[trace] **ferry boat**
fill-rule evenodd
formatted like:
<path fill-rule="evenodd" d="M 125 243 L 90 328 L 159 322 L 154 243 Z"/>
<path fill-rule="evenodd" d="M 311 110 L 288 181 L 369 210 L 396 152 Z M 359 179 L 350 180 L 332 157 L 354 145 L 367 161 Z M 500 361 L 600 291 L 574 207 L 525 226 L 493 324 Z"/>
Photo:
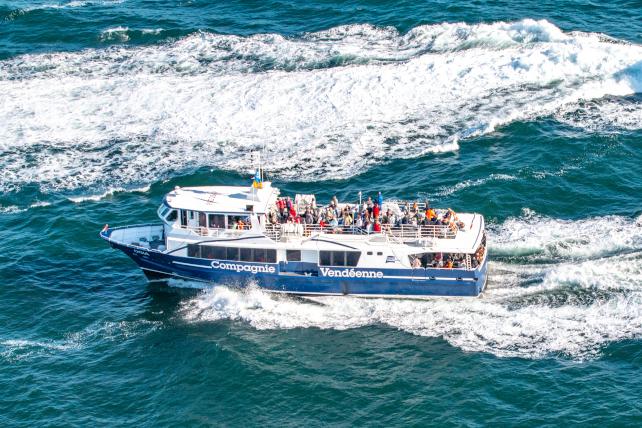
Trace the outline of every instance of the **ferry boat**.
<path fill-rule="evenodd" d="M 105 226 L 100 234 L 112 247 L 121 250 L 137 263 L 150 281 L 178 278 L 241 286 L 253 284 L 267 291 L 300 295 L 344 295 L 386 298 L 422 298 L 430 296 L 478 296 L 485 288 L 487 277 L 487 256 L 484 216 L 473 213 L 455 213 L 451 210 L 433 210 L 424 203 L 411 203 L 392 200 L 350 204 L 334 201 L 324 206 L 317 206 L 315 195 L 295 195 L 294 199 L 281 197 L 279 189 L 256 178 L 251 186 L 230 186 L 177 187 L 166 195 L 158 209 L 159 223 L 117 227 Z M 378 215 L 375 224 L 361 223 L 363 213 L 368 220 Z"/>

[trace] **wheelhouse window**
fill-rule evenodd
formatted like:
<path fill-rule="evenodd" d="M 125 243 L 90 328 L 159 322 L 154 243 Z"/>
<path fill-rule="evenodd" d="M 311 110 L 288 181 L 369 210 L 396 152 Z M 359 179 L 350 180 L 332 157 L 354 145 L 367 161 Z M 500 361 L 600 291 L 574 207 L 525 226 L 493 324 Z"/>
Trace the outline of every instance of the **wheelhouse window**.
<path fill-rule="evenodd" d="M 167 222 L 175 222 L 178 216 L 177 210 L 172 209 L 167 215 L 165 218 Z"/>
<path fill-rule="evenodd" d="M 219 214 L 208 214 L 208 218 L 209 228 L 225 228 L 225 215 Z"/>
<path fill-rule="evenodd" d="M 356 251 L 320 251 L 319 264 L 322 266 L 348 266 L 352 267 L 357 266 L 361 253 Z"/>
<path fill-rule="evenodd" d="M 164 218 L 167 214 L 170 209 L 169 207 L 164 204 L 161 204 L 158 209 L 158 213 L 161 218 Z"/>
<path fill-rule="evenodd" d="M 227 216 L 227 228 L 230 229 L 245 230 L 250 228 L 250 217 L 246 216 Z"/>

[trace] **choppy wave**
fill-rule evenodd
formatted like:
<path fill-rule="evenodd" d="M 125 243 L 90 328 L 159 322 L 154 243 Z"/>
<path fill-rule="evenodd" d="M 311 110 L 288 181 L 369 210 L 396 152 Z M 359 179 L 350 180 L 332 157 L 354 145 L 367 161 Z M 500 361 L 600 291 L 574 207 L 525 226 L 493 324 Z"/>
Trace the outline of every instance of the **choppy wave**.
<path fill-rule="evenodd" d="M 303 303 L 297 299 L 271 295 L 252 287 L 243 291 L 220 286 L 214 287 L 185 302 L 181 309 L 182 317 L 191 322 L 212 321 L 224 319 L 246 322 L 258 329 L 316 328 L 327 329 L 347 329 L 379 324 L 387 325 L 412 334 L 442 338 L 452 345 L 467 351 L 488 352 L 498 356 L 534 358 L 561 356 L 577 359 L 595 358 L 604 346 L 615 341 L 642 337 L 642 220 L 616 216 L 565 222 L 528 213 L 520 218 L 510 219 L 493 233 L 491 251 L 505 255 L 514 254 L 518 261 L 491 261 L 489 288 L 481 298 L 441 298 L 423 301 L 407 301 L 329 297 L 314 299 L 324 305 Z M 563 254 L 561 258 L 547 263 L 522 257 L 525 247 L 529 253 Z"/>
<path fill-rule="evenodd" d="M 0 340 L 0 358 L 11 361 L 21 360 L 33 357 L 72 351 L 85 348 L 88 344 L 95 345 L 97 341 L 119 342 L 157 330 L 161 325 L 161 321 L 134 320 L 136 321 L 107 321 L 93 324 L 80 331 L 66 334 L 60 339 L 8 339 Z"/>
<path fill-rule="evenodd" d="M 556 113 L 587 100 L 642 92 L 642 48 L 593 33 L 565 33 L 547 21 L 522 20 L 517 22 L 470 25 L 461 23 L 420 26 L 403 35 L 393 29 L 354 24 L 292 38 L 269 34 L 246 37 L 198 33 L 171 43 L 144 47 L 117 47 L 73 53 L 25 55 L 0 62 L 0 90 L 5 96 L 0 111 L 0 191 L 11 191 L 33 182 L 46 191 L 96 186 L 104 188 L 148 183 L 172 173 L 206 165 L 235 170 L 247 167 L 250 159 L 243 155 L 253 148 L 265 147 L 265 160 L 281 178 L 328 178 L 349 177 L 384 161 L 456 149 L 460 140 L 492 132 L 497 126 Z M 640 103 L 626 106 L 632 119 L 625 124 L 635 129 Z M 105 33 L 105 37 L 126 37 L 124 28 Z"/>
<path fill-rule="evenodd" d="M 90 1 L 80 0 L 71 0 L 73 1 L 61 2 L 29 2 L 29 4 L 17 8 L 10 11 L 7 15 L 3 17 L 3 21 L 12 21 L 22 16 L 37 11 L 72 9 L 93 6 L 111 6 L 123 3 L 126 0 L 94 0 Z"/>

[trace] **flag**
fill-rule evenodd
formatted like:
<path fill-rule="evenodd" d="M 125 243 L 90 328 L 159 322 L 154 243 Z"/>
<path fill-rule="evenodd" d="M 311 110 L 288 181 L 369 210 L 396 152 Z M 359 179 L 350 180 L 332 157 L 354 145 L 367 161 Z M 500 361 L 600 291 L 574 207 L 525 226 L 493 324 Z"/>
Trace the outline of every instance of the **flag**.
<path fill-rule="evenodd" d="M 256 189 L 262 189 L 262 180 L 260 174 L 260 170 L 258 169 L 256 169 L 255 175 L 253 179 L 252 187 Z"/>

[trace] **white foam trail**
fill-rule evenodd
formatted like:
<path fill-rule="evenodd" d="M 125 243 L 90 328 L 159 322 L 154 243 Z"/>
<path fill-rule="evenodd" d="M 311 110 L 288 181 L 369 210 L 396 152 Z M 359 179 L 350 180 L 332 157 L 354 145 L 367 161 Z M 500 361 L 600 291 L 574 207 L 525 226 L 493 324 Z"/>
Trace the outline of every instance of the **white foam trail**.
<path fill-rule="evenodd" d="M 585 306 L 574 302 L 557 306 L 536 303 L 514 308 L 502 301 L 492 299 L 492 290 L 487 297 L 476 299 L 439 299 L 424 301 L 405 301 L 374 299 L 359 299 L 347 297 L 320 297 L 325 306 L 313 305 L 282 297 L 277 298 L 257 290 L 244 292 L 218 287 L 185 303 L 182 311 L 187 321 L 211 321 L 226 319 L 244 321 L 258 329 L 318 328 L 327 329 L 347 329 L 376 324 L 385 324 L 413 334 L 431 337 L 441 337 L 452 345 L 468 351 L 489 352 L 499 356 L 511 356 L 537 358 L 558 354 L 580 359 L 596 355 L 601 347 L 611 341 L 642 337 L 642 295 L 639 291 L 629 294 L 618 294 L 605 301 L 596 300 Z"/>
<path fill-rule="evenodd" d="M 157 35 L 164 31 L 164 29 L 163 28 L 159 28 L 147 29 L 145 28 L 140 30 L 142 34 L 150 34 Z"/>
<path fill-rule="evenodd" d="M 130 28 L 126 27 L 118 26 L 119 27 L 109 28 L 101 32 L 100 41 L 112 41 L 127 42 L 130 38 L 128 33 Z"/>
<path fill-rule="evenodd" d="M 493 255 L 527 257 L 533 260 L 538 259 L 581 259 L 599 257 L 623 251 L 636 251 L 642 249 L 642 229 L 635 219 L 627 217 L 610 215 L 578 220 L 563 220 L 538 215 L 530 210 L 525 210 L 524 216 L 516 218 L 510 218 L 500 225 L 489 225 L 489 245 Z"/>
<path fill-rule="evenodd" d="M 418 27 L 403 36 L 391 29 L 349 25 L 291 40 L 277 35 L 258 35 L 247 38 L 199 33 L 169 44 L 148 47 L 89 50 L 78 53 L 27 55 L 0 62 L 0 92 L 5 94 L 0 113 L 0 191 L 12 191 L 28 183 L 38 183 L 44 191 L 85 187 L 110 187 L 152 182 L 176 172 L 206 166 L 246 171 L 250 160 L 244 155 L 248 150 L 266 145 L 265 161 L 280 178 L 320 179 L 348 177 L 393 158 L 409 158 L 458 148 L 457 140 L 487 133 L 506 123 L 548 115 L 580 100 L 639 93 L 642 47 L 614 41 L 595 34 L 565 33 L 546 21 L 525 21 L 476 25 L 448 24 Z"/>
<path fill-rule="evenodd" d="M 98 194 L 77 196 L 73 197 L 68 197 L 67 199 L 72 202 L 76 203 L 80 203 L 88 201 L 92 201 L 96 202 L 114 194 L 120 192 L 126 192 L 145 193 L 149 191 L 151 185 L 128 189 L 122 187 L 112 188 L 102 193 Z"/>
<path fill-rule="evenodd" d="M 642 229 L 638 224 L 642 220 L 615 216 L 602 218 L 567 221 L 546 218 L 527 211 L 523 218 L 507 220 L 505 235 L 498 229 L 499 238 L 493 238 L 490 247 L 493 252 L 499 247 L 504 256 L 513 251 L 518 258 L 523 251 L 520 243 L 526 235 L 528 252 L 538 254 L 550 251 L 549 240 L 554 240 L 557 253 L 565 253 L 564 257 L 551 263 L 524 264 L 490 261 L 488 289 L 481 298 L 440 298 L 424 301 L 410 301 L 337 297 L 318 297 L 323 306 L 304 303 L 297 299 L 271 295 L 253 287 L 242 291 L 219 286 L 204 291 L 199 295 L 184 302 L 180 312 L 189 322 L 232 320 L 245 322 L 258 329 L 319 328 L 326 329 L 346 329 L 379 324 L 384 324 L 417 335 L 442 338 L 452 345 L 468 351 L 488 352 L 498 356 L 537 358 L 561 355 L 575 359 L 596 357 L 603 346 L 615 341 L 642 338 Z M 574 235 L 581 239 L 571 245 L 563 245 Z M 605 246 L 605 250 L 593 250 L 594 243 Z"/>
<path fill-rule="evenodd" d="M 487 177 L 473 180 L 467 180 L 458 183 L 452 186 L 444 186 L 440 187 L 437 191 L 428 195 L 431 197 L 442 197 L 447 196 L 468 188 L 481 186 L 489 182 L 496 181 L 512 181 L 517 179 L 517 177 L 512 175 L 506 174 L 491 174 Z"/>
<path fill-rule="evenodd" d="M 2 206 L 0 204 L 0 214 L 15 214 L 20 213 L 26 211 L 26 209 L 18 207 L 19 206 L 14 205 Z"/>
<path fill-rule="evenodd" d="M 642 122 L 642 108 L 640 108 L 640 100 L 627 101 L 627 100 L 618 99 L 595 102 L 587 102 L 583 103 L 579 106 L 575 105 L 570 105 L 559 110 L 555 115 L 556 119 L 564 123 L 593 132 L 608 133 L 618 133 L 624 131 L 630 131 L 640 129 Z"/>
<path fill-rule="evenodd" d="M 37 208 L 49 206 L 52 204 L 50 202 L 42 201 L 37 201 L 29 205 L 29 208 Z"/>

